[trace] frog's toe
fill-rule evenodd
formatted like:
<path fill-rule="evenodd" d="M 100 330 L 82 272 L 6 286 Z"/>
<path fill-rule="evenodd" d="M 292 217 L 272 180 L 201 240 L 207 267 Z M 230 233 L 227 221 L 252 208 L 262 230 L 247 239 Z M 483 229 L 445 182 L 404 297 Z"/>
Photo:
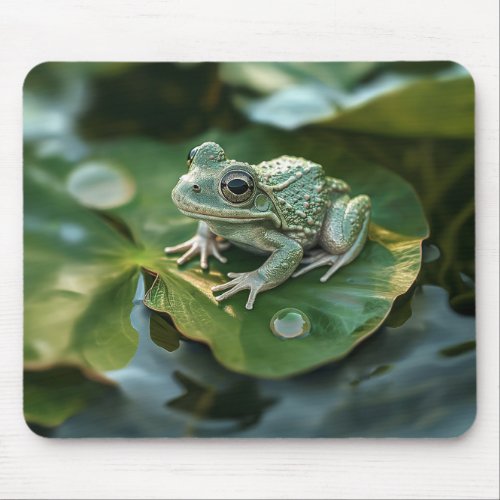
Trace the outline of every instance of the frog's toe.
<path fill-rule="evenodd" d="M 229 289 L 235 285 L 235 280 L 232 280 L 225 283 L 211 287 L 211 291 L 213 292 L 217 292 Z"/>
<path fill-rule="evenodd" d="M 315 262 L 320 258 L 322 258 L 331 255 L 322 249 L 314 249 L 316 250 L 309 251 L 302 259 L 300 263 L 301 265 L 314 263 Z"/>
<path fill-rule="evenodd" d="M 318 258 L 319 257 L 328 255 L 328 253 L 324 250 L 321 248 L 315 248 L 315 249 L 307 251 L 301 261 L 300 264 L 308 264 L 313 262 L 317 260 Z"/>
<path fill-rule="evenodd" d="M 245 307 L 246 307 L 247 310 L 252 310 L 257 295 L 259 291 L 258 289 L 252 288 L 250 291 L 248 299 Z"/>
<path fill-rule="evenodd" d="M 229 282 L 230 286 L 232 286 L 232 288 L 224 293 L 214 298 L 219 302 L 222 301 L 234 295 L 247 287 L 244 283 L 240 282 L 235 284 L 233 282 Z"/>
<path fill-rule="evenodd" d="M 222 263 L 227 263 L 227 258 L 222 255 L 221 255 L 219 250 L 223 250 L 224 249 L 220 248 L 221 246 L 220 244 L 218 249 L 216 243 L 214 243 L 211 248 L 212 254 L 214 257 Z"/>
<path fill-rule="evenodd" d="M 177 260 L 177 264 L 181 265 L 187 262 L 197 255 L 200 255 L 200 267 L 207 270 L 209 258 L 211 255 L 222 263 L 227 263 L 227 258 L 222 255 L 221 252 L 229 247 L 229 243 L 221 240 L 212 236 L 208 236 L 204 234 L 198 234 L 189 240 L 173 247 L 166 247 L 164 250 L 166 254 L 181 252 L 186 252 Z"/>
<path fill-rule="evenodd" d="M 193 245 L 191 248 L 178 259 L 176 260 L 177 264 L 181 265 L 192 259 L 195 256 L 200 253 L 200 250 L 198 246 Z M 203 264 L 202 262 L 202 266 L 203 268 Z"/>
<path fill-rule="evenodd" d="M 192 244 L 191 240 L 182 243 L 175 246 L 169 247 L 165 247 L 163 251 L 167 254 L 175 253 L 187 250 L 191 248 Z"/>
<path fill-rule="evenodd" d="M 334 264 L 338 257 L 337 255 L 332 255 L 325 252 L 316 257 L 313 261 L 304 267 L 295 272 L 292 276 L 294 278 L 302 275 L 312 270 L 325 265 L 330 265 Z"/>
<path fill-rule="evenodd" d="M 320 281 L 324 283 L 325 282 L 343 265 L 342 259 L 337 259 L 337 260 L 320 279 Z"/>
<path fill-rule="evenodd" d="M 249 274 L 247 273 L 242 273 L 228 272 L 227 275 L 228 277 L 233 278 L 237 278 Z"/>
<path fill-rule="evenodd" d="M 208 268 L 208 246 L 201 246 L 200 249 L 200 266 L 203 270 Z"/>
<path fill-rule="evenodd" d="M 261 276 L 260 276 L 255 272 L 247 272 L 243 273 L 228 273 L 228 276 L 233 279 L 226 283 L 212 287 L 211 290 L 215 292 L 227 290 L 223 293 L 215 298 L 218 302 L 222 301 L 230 297 L 243 290 L 248 289 L 250 290 L 249 296 L 245 306 L 248 311 L 252 309 L 257 295 L 263 288 L 265 283 Z"/>

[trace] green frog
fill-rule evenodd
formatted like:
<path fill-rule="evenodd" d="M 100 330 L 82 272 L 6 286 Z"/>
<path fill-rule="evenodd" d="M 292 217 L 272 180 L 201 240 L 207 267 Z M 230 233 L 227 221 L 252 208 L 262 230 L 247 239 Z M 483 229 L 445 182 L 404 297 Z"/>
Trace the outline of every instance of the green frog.
<path fill-rule="evenodd" d="M 231 281 L 211 288 L 213 292 L 225 292 L 215 298 L 222 301 L 243 290 L 250 290 L 245 308 L 252 309 L 258 293 L 274 288 L 290 278 L 299 276 L 321 266 L 330 266 L 320 281 L 325 282 L 338 270 L 351 262 L 361 253 L 367 237 L 371 208 L 370 198 L 365 195 L 349 197 L 350 187 L 342 180 L 326 176 L 321 165 L 300 157 L 284 156 L 254 165 L 227 158 L 223 149 L 215 142 L 206 142 L 190 150 L 187 162 L 189 171 L 182 176 L 172 192 L 172 200 L 183 214 L 200 221 L 196 235 L 188 241 L 165 249 L 165 253 L 185 252 L 176 262 L 181 265 L 199 254 L 202 269 L 208 268 L 208 257 L 212 256 L 224 264 L 228 260 L 221 254 L 231 243 L 251 252 L 267 255 L 267 259 L 257 270 L 241 273 L 227 273 Z"/>

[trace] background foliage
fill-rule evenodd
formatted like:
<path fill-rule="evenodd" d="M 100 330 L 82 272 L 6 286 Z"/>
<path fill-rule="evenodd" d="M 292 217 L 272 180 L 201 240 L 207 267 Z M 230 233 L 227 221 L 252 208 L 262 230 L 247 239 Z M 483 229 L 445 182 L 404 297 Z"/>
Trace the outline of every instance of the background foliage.
<path fill-rule="evenodd" d="M 435 436 L 460 434 L 471 424 L 475 411 L 474 292 L 474 202 L 473 83 L 462 67 L 447 62 L 417 63 L 141 64 L 45 64 L 37 67 L 26 77 L 25 94 L 25 417 L 38 433 L 54 436 L 171 436 L 194 435 L 285 436 Z M 170 172 L 163 171 L 165 153 L 183 159 L 190 145 L 216 133 L 228 150 L 252 139 L 247 161 L 259 161 L 263 138 L 283 154 L 285 145 L 308 149 L 308 158 L 348 158 L 353 162 L 382 166 L 399 174 L 416 189 L 431 227 L 430 237 L 424 244 L 424 265 L 415 287 L 398 299 L 383 328 L 341 362 L 280 382 L 232 373 L 216 362 L 208 348 L 183 340 L 165 317 L 147 312 L 139 299 L 152 278 L 140 270 L 157 266 L 157 247 L 167 244 L 165 235 L 180 236 L 194 224 L 178 218 L 168 201 Z M 165 204 L 143 200 L 143 193 L 159 189 L 165 190 Z M 130 323 L 130 312 L 138 281 L 139 285 Z M 164 221 L 180 220 L 167 228 Z"/>

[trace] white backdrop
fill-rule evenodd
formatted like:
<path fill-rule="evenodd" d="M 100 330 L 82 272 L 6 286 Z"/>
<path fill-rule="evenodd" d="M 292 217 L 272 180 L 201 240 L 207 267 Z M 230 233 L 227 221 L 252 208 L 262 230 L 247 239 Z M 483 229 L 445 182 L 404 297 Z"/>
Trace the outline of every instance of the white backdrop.
<path fill-rule="evenodd" d="M 304 0 L 294 3 L 282 0 L 254 0 L 248 1 L 212 0 L 195 2 L 188 0 L 1 0 L 0 11 L 0 227 L 2 255 L 0 262 L 0 498 L 425 498 L 498 498 L 498 489 L 498 135 L 498 1 L 421 0 L 414 2 L 395 0 Z M 453 60 L 466 66 L 476 81 L 477 106 L 477 145 L 476 162 L 478 327 L 478 415 L 475 425 L 462 437 L 449 440 L 125 440 L 52 441 L 31 434 L 22 418 L 21 364 L 22 360 L 22 82 L 31 67 L 45 60 L 165 61 L 280 60 L 391 60 L 417 60 L 426 59 Z"/>

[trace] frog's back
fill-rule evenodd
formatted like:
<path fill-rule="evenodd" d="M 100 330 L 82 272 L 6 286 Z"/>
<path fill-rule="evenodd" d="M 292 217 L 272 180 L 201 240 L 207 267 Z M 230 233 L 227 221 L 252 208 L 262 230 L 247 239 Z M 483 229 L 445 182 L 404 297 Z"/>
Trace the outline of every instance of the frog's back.
<path fill-rule="evenodd" d="M 330 198 L 330 186 L 321 165 L 300 157 L 282 156 L 273 160 L 260 163 L 256 167 L 260 183 L 270 192 L 283 224 L 282 230 L 306 247 L 315 245 Z"/>

